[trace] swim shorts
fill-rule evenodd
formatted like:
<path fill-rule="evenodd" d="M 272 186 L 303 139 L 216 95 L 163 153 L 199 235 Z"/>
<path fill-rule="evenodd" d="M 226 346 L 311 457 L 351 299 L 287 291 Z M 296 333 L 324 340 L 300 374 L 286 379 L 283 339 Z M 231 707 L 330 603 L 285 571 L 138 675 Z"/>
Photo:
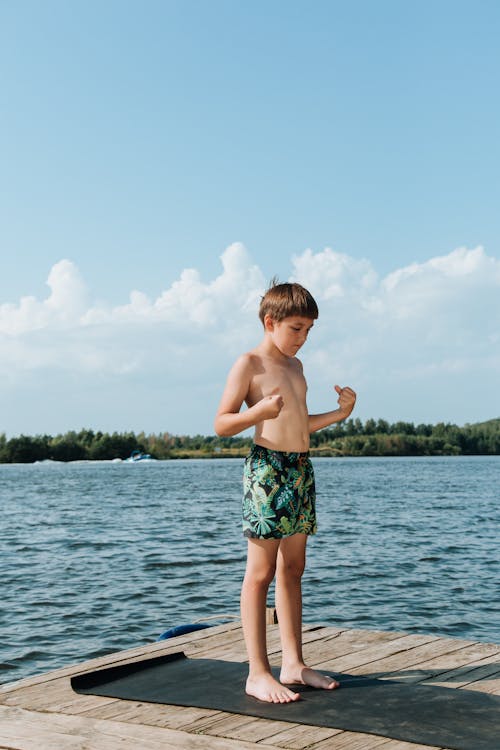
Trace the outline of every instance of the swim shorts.
<path fill-rule="evenodd" d="M 243 488 L 243 535 L 249 538 L 268 539 L 279 539 L 298 533 L 310 535 L 315 534 L 317 530 L 315 507 L 315 484 L 313 468 L 308 452 L 285 452 L 273 450 L 254 444 L 244 463 Z"/>

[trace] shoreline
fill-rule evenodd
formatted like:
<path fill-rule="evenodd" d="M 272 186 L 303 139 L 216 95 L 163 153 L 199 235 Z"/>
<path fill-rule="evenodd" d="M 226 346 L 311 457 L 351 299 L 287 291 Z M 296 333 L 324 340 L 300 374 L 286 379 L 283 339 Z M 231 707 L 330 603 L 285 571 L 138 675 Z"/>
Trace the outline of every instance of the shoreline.
<path fill-rule="evenodd" d="M 120 458 L 106 459 L 81 459 L 69 460 L 47 459 L 32 461 L 0 461 L 0 466 L 28 466 L 56 464 L 61 465 L 81 465 L 85 464 L 100 465 L 118 465 L 134 463 L 138 463 L 147 465 L 190 460 L 229 460 L 233 459 L 244 460 L 248 454 L 248 450 L 242 451 L 209 452 L 201 451 L 183 451 L 158 459 L 154 458 L 132 462 Z M 426 453 L 407 453 L 382 455 L 378 454 L 358 454 L 342 453 L 337 451 L 319 450 L 310 450 L 310 458 L 361 459 L 369 458 L 374 459 L 437 458 L 497 458 L 500 454 L 482 453 L 447 453 L 443 452 L 430 454 Z"/>

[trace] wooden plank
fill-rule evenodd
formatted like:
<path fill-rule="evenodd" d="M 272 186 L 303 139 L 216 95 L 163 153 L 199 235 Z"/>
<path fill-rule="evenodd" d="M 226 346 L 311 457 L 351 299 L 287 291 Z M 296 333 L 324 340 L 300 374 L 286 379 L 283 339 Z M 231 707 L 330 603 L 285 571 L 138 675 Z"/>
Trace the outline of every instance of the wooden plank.
<path fill-rule="evenodd" d="M 432 659 L 419 665 L 416 674 L 421 673 L 424 684 L 441 685 L 448 687 L 461 687 L 479 680 L 486 679 L 500 669 L 498 661 L 500 650 L 495 646 L 477 643 L 474 647 L 466 648 L 456 652 Z M 410 677 L 410 681 L 414 681 L 414 677 Z"/>
<path fill-rule="evenodd" d="M 139 703 L 131 701 L 114 700 L 111 704 L 98 708 L 92 708 L 79 714 L 90 718 L 113 719 L 170 728 L 185 731 L 190 731 L 189 727 L 197 722 L 208 721 L 213 717 L 220 718 L 224 712 L 191 707 L 177 706 L 162 704 Z"/>
<path fill-rule="evenodd" d="M 355 649 L 344 655 L 336 656 L 333 650 L 331 656 L 318 662 L 312 660 L 311 665 L 318 669 L 331 669 L 338 672 L 357 673 L 371 673 L 377 669 L 376 665 L 384 660 L 404 656 L 411 662 L 413 658 L 412 654 L 417 649 L 428 646 L 432 648 L 440 640 L 436 637 L 425 635 L 404 635 L 397 638 L 388 640 L 380 638 L 373 645 L 363 649 Z"/>
<path fill-rule="evenodd" d="M 220 645 L 216 648 L 200 649 L 195 654 L 191 651 L 187 649 L 185 651 L 186 655 L 196 658 L 214 658 L 225 661 L 230 661 L 247 662 L 247 654 L 245 644 L 242 637 L 239 641 L 230 643 L 224 645 Z"/>
<path fill-rule="evenodd" d="M 184 650 L 188 656 L 203 658 L 216 658 L 226 660 L 246 661 L 247 657 L 242 628 L 239 622 L 239 628 L 234 630 L 230 633 L 222 633 L 205 640 L 195 642 Z M 321 626 L 310 624 L 303 627 L 303 641 L 307 642 L 320 640 L 326 637 L 334 637 L 344 631 L 327 626 Z M 268 625 L 267 630 L 268 653 L 281 653 L 281 645 L 278 625 Z"/>
<path fill-rule="evenodd" d="M 363 656 L 370 648 L 369 655 L 384 644 L 395 644 L 388 649 L 392 652 L 400 647 L 402 638 L 406 648 L 412 636 L 395 632 L 365 631 L 346 631 L 334 639 L 324 639 L 319 642 L 305 644 L 303 649 L 306 662 L 314 665 L 331 658 L 337 660 L 342 657 L 354 654 Z"/>
<path fill-rule="evenodd" d="M 0 744 L 15 750 L 101 750 L 135 750 L 139 747 L 143 750 L 180 750 L 184 748 L 191 750 L 255 750 L 255 743 L 240 740 L 236 741 L 224 738 L 190 734 L 180 731 L 114 721 L 109 721 L 56 714 L 46 714 L 0 705 Z M 261 743 L 260 748 L 268 748 L 272 746 Z"/>
<path fill-rule="evenodd" d="M 306 750 L 372 750 L 380 747 L 380 750 L 383 750 L 383 746 L 387 742 L 386 738 L 373 735 L 347 732 L 342 733 L 334 736 L 314 743 L 308 746 Z"/>
<path fill-rule="evenodd" d="M 67 700 L 64 699 L 60 702 L 51 698 L 49 706 L 46 710 L 53 711 L 57 713 L 83 714 L 88 711 L 98 710 L 117 702 L 117 699 L 91 695 L 86 695 L 76 694 L 71 690 L 72 696 Z M 25 707 L 30 708 L 27 701 L 13 703 L 9 699 L 4 703 L 7 705 L 17 705 L 21 706 L 25 703 Z M 14 694 L 10 697 L 14 697 L 19 694 Z"/>
<path fill-rule="evenodd" d="M 243 726 L 250 723 L 254 723 L 259 720 L 254 717 L 231 713 L 222 712 L 220 716 L 215 721 L 207 722 L 203 730 L 197 730 L 197 732 L 214 736 L 238 738 L 238 729 Z"/>
<path fill-rule="evenodd" d="M 305 725 L 291 725 L 283 724 L 286 728 L 275 734 L 268 740 L 274 746 L 281 748 L 285 748 L 288 750 L 303 750 L 320 741 L 329 739 L 338 734 L 344 734 L 343 730 Z"/>
<path fill-rule="evenodd" d="M 233 716 L 223 719 L 206 728 L 202 733 L 217 736 L 221 736 L 232 739 L 246 741 L 251 741 L 258 743 L 265 741 L 269 743 L 273 742 L 272 737 L 278 733 L 283 727 L 283 722 L 247 716 L 244 721 L 240 721 L 243 717 L 239 716 L 240 722 L 234 714 Z"/>
<path fill-rule="evenodd" d="M 431 746 L 396 740 L 388 740 L 386 743 L 380 746 L 380 750 L 436 750 L 435 746 Z M 441 750 L 441 748 L 436 749 Z"/>
<path fill-rule="evenodd" d="M 391 677 L 398 679 L 406 673 L 409 669 L 418 673 L 422 671 L 424 663 L 428 665 L 430 658 L 436 666 L 439 659 L 448 659 L 450 655 L 458 657 L 458 661 L 460 661 L 460 653 L 465 649 L 460 641 L 453 641 L 441 638 L 438 642 L 423 644 L 406 652 L 401 652 L 384 658 L 369 664 L 370 675 L 378 678 Z M 358 668 L 352 671 L 356 674 L 362 672 Z"/>
<path fill-rule="evenodd" d="M 201 658 L 215 658 L 228 661 L 234 661 L 247 662 L 247 655 L 242 628 L 225 637 L 221 636 L 217 640 L 213 639 L 195 644 L 193 648 L 185 648 L 186 655 Z M 306 626 L 303 631 L 303 641 L 306 643 L 323 640 L 326 634 L 330 637 L 334 637 L 343 631 L 335 629 L 310 626 L 311 630 Z M 267 649 L 270 656 L 276 655 L 276 660 L 281 661 L 281 644 L 278 626 L 272 625 L 267 627 Z"/>
<path fill-rule="evenodd" d="M 183 649 L 187 655 L 202 658 L 211 658 L 211 652 L 219 652 L 220 649 L 234 646 L 240 651 L 244 646 L 244 641 L 242 628 L 240 623 L 238 628 L 233 629 L 231 632 L 215 634 L 212 637 L 197 641 L 187 645 Z"/>
<path fill-rule="evenodd" d="M 182 727 L 184 731 L 251 741 L 260 743 L 265 740 L 272 743 L 272 737 L 285 728 L 300 726 L 292 723 L 266 719 L 249 716 L 220 712 L 217 716 L 208 717 Z"/>
<path fill-rule="evenodd" d="M 49 682 L 49 687 L 44 683 L 30 686 L 8 693 L 3 696 L 2 704 L 11 706 L 30 708 L 34 710 L 49 710 L 52 706 L 64 703 L 76 703 L 81 696 L 72 691 L 68 677 Z M 98 702 L 100 697 L 92 696 L 92 700 Z M 102 700 L 110 701 L 109 698 L 101 699 Z"/>
<path fill-rule="evenodd" d="M 232 719 L 235 715 L 228 712 L 220 711 L 214 712 L 210 715 L 200 716 L 187 723 L 182 724 L 182 725 L 178 727 L 184 731 L 195 733 L 205 733 L 208 729 L 221 722 Z M 241 718 L 249 721 L 253 719 L 255 722 L 255 717 L 250 717 L 242 715 L 237 715 Z"/>
<path fill-rule="evenodd" d="M 423 680 L 424 684 L 436 684 L 452 682 L 459 688 L 471 683 L 485 679 L 487 679 L 498 671 L 500 666 L 498 662 L 493 662 L 488 658 L 481 661 L 475 661 L 453 669 L 439 673 L 434 677 Z"/>

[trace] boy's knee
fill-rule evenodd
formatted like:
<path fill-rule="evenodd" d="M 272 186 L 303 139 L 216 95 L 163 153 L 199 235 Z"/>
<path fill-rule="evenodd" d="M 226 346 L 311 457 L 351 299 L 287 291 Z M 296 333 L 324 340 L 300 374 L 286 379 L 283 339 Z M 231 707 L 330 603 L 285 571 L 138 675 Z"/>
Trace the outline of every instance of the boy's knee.
<path fill-rule="evenodd" d="M 270 585 L 275 575 L 276 570 L 275 566 L 265 566 L 267 567 L 250 568 L 246 573 L 245 577 L 247 582 L 255 586 L 260 586 L 262 587 Z"/>
<path fill-rule="evenodd" d="M 305 560 L 299 560 L 283 561 L 279 567 L 278 574 L 287 578 L 300 579 L 303 575 L 305 568 Z"/>

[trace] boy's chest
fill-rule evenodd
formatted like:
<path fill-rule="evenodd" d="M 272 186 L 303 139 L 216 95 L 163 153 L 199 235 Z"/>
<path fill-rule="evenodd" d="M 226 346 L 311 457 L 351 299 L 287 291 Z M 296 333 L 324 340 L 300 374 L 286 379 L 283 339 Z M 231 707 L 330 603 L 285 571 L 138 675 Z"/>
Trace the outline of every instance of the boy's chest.
<path fill-rule="evenodd" d="M 291 364 L 287 366 L 275 365 L 266 368 L 265 372 L 257 374 L 252 378 L 251 391 L 256 398 L 261 398 L 269 395 L 280 394 L 283 398 L 292 396 L 300 400 L 305 399 L 307 389 L 307 385 L 301 369 L 299 366 Z"/>

